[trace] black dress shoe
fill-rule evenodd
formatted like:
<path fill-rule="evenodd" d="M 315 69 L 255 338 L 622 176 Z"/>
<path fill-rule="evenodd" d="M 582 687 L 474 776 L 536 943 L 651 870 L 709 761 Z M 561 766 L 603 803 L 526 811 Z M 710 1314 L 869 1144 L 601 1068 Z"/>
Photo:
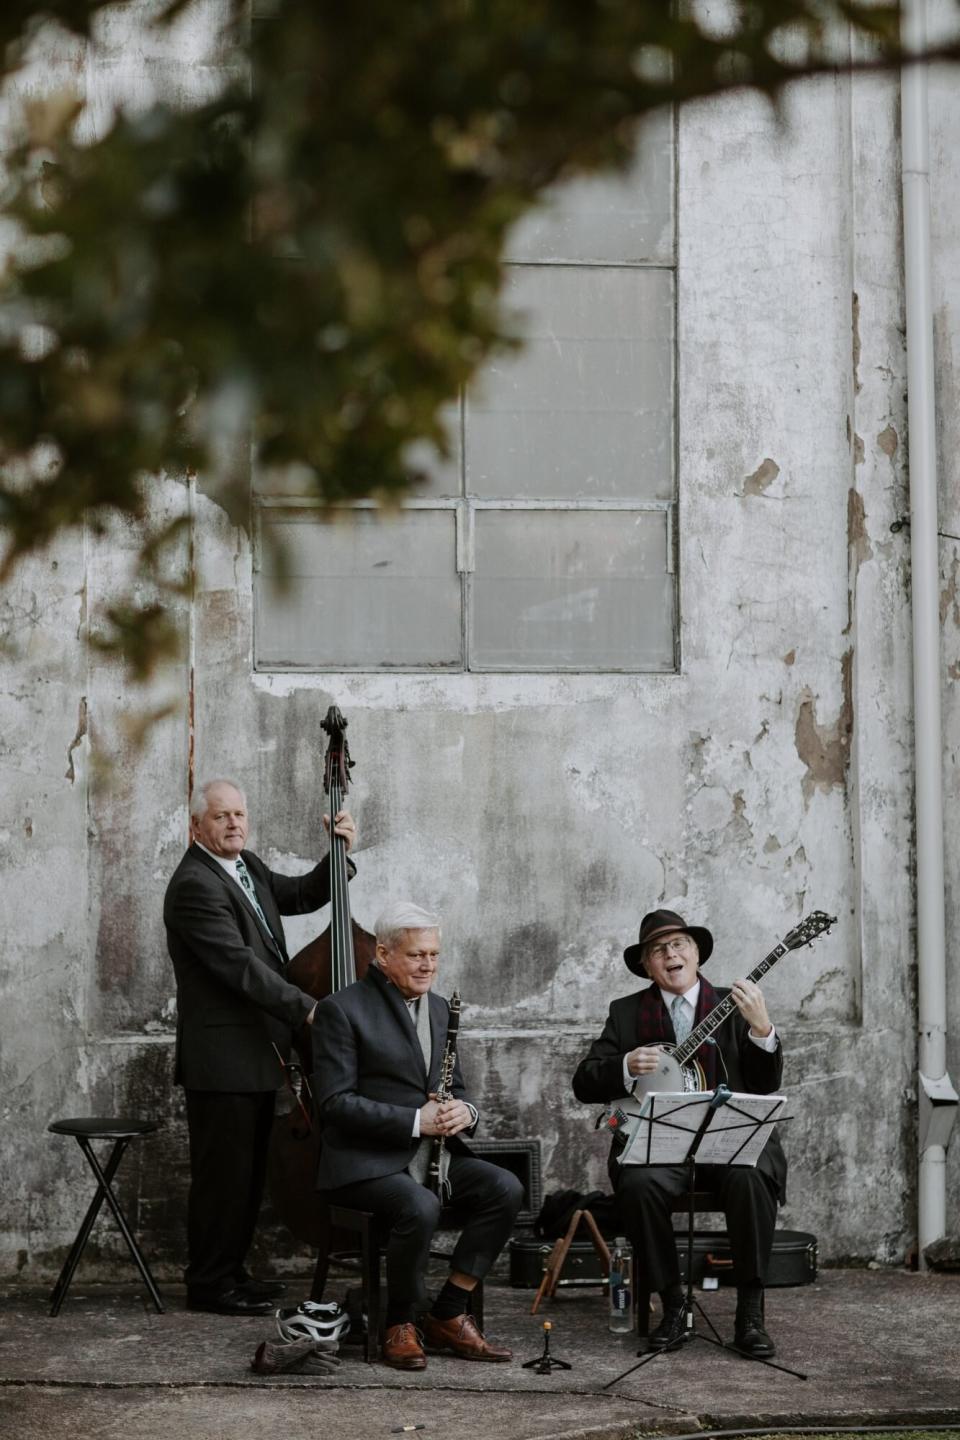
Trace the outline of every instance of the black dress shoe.
<path fill-rule="evenodd" d="M 738 1297 L 733 1345 L 736 1350 L 750 1358 L 763 1359 L 771 1358 L 775 1353 L 775 1347 L 764 1327 L 762 1295 L 752 1295 L 745 1297 Z"/>
<path fill-rule="evenodd" d="M 235 1288 L 252 1298 L 269 1300 L 282 1297 L 288 1288 L 284 1282 L 277 1280 L 261 1280 L 249 1277 L 237 1281 Z"/>
<path fill-rule="evenodd" d="M 274 1308 L 269 1300 L 256 1298 L 244 1289 L 235 1287 L 214 1297 L 188 1296 L 187 1305 L 188 1310 L 219 1314 L 254 1317 L 272 1314 Z"/>
<path fill-rule="evenodd" d="M 649 1336 L 647 1342 L 647 1350 L 660 1351 L 679 1344 L 686 1337 L 686 1307 L 682 1303 L 679 1307 L 671 1306 L 666 1309 L 658 1326 Z"/>
<path fill-rule="evenodd" d="M 774 1343 L 765 1329 L 761 1320 L 757 1317 L 736 1322 L 733 1346 L 737 1351 L 751 1358 L 763 1359 L 772 1358 L 776 1353 Z"/>

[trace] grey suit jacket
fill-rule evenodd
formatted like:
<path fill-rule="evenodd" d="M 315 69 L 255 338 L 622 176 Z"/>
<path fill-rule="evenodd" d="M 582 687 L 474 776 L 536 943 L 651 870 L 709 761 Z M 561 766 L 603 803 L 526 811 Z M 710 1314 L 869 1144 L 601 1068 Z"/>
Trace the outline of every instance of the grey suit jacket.
<path fill-rule="evenodd" d="M 253 852 L 242 853 L 270 928 L 268 932 L 240 886 L 201 847 L 191 845 L 168 884 L 164 902 L 164 921 L 177 984 L 177 1023 L 176 1082 L 190 1089 L 238 1092 L 273 1091 L 283 1082 L 274 1044 L 286 1058 L 293 1028 L 303 1022 L 314 1005 L 313 999 L 283 977 L 287 957 L 281 915 L 313 912 L 329 900 L 328 862 L 326 858 L 304 877 L 288 877 L 269 870 Z"/>
<path fill-rule="evenodd" d="M 373 963 L 364 978 L 320 1002 L 312 1028 L 315 1098 L 322 1122 L 322 1142 L 317 1186 L 324 1190 L 400 1172 L 407 1167 L 418 1146 L 413 1137 L 414 1114 L 437 1088 L 445 1044 L 449 1012 L 447 1001 L 429 991 L 432 1063 L 428 1077 L 414 1023 L 399 992 Z M 455 1099 L 467 1098 L 458 1059 L 451 1088 Z M 470 1152 L 458 1135 L 447 1142 L 451 1152 Z"/>

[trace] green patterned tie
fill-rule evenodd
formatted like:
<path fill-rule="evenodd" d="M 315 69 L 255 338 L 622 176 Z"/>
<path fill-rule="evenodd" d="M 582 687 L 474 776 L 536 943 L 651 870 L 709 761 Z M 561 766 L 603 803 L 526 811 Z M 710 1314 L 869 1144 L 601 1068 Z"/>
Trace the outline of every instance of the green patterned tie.
<path fill-rule="evenodd" d="M 242 858 L 237 857 L 236 868 L 237 877 L 241 885 L 275 945 L 277 943 L 266 917 L 257 897 L 250 874 Z"/>

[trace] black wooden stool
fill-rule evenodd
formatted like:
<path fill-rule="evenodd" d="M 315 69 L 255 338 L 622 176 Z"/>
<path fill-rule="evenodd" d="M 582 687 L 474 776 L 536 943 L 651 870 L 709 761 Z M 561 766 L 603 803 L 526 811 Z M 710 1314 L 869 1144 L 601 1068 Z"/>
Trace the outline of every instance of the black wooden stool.
<path fill-rule="evenodd" d="M 97 1181 L 97 1191 L 87 1211 L 51 1296 L 51 1317 L 58 1314 L 104 1199 L 111 1209 L 131 1255 L 137 1266 L 158 1312 L 163 1313 L 164 1307 L 148 1266 L 127 1223 L 111 1185 L 123 1155 L 131 1140 L 151 1134 L 160 1128 L 160 1122 L 133 1120 L 121 1118 L 74 1118 L 55 1121 L 48 1126 L 48 1132 L 74 1136 L 84 1154 Z M 105 1168 L 101 1167 L 90 1141 L 99 1139 L 113 1140 L 114 1144 Z"/>
<path fill-rule="evenodd" d="M 332 1255 L 330 1245 L 331 1227 L 356 1234 L 359 1238 L 362 1297 L 367 1319 L 364 1341 L 364 1359 L 371 1364 L 379 1359 L 382 1337 L 381 1304 L 381 1260 L 388 1238 L 387 1228 L 378 1224 L 376 1217 L 369 1212 L 331 1204 L 327 1207 L 328 1213 L 327 1239 L 319 1248 L 310 1299 L 322 1301 Z M 483 1327 L 483 1281 L 479 1280 L 470 1295 L 469 1311 L 481 1332 Z"/>

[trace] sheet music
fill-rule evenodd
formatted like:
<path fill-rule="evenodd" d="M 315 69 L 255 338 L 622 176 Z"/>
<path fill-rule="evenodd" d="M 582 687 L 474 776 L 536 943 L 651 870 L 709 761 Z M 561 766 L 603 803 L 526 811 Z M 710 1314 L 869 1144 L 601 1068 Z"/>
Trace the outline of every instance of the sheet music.
<path fill-rule="evenodd" d="M 649 1164 L 676 1165 L 686 1162 L 691 1143 L 711 1106 L 712 1092 L 654 1092 L 645 1096 L 635 1130 L 620 1159 L 621 1164 Z M 709 1123 L 696 1154 L 696 1164 L 730 1164 L 740 1166 L 754 1166 L 787 1102 L 784 1095 L 759 1095 L 734 1092 L 726 1103 L 712 1111 Z"/>
<path fill-rule="evenodd" d="M 686 1159 L 690 1145 L 708 1107 L 709 1097 L 689 1093 L 658 1092 L 647 1094 L 643 1100 L 640 1114 L 627 1147 L 619 1158 L 621 1164 L 682 1164 Z"/>
<path fill-rule="evenodd" d="M 734 1093 L 728 1102 L 716 1110 L 695 1157 L 698 1164 L 712 1163 L 755 1166 L 762 1150 L 786 1104 L 786 1097 L 781 1095 L 763 1096 Z"/>

